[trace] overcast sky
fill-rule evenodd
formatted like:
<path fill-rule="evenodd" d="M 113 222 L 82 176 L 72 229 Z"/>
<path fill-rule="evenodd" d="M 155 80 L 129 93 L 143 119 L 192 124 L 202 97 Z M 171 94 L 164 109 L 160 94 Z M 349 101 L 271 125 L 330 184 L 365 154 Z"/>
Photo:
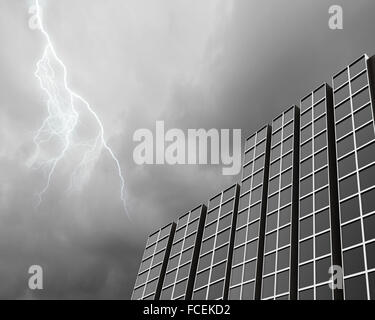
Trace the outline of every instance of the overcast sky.
<path fill-rule="evenodd" d="M 133 151 L 136 144 L 132 139 L 134 131 L 140 128 L 155 130 L 155 121 L 164 119 L 166 128 L 242 129 L 244 138 L 272 119 L 321 83 L 329 80 L 333 74 L 363 53 L 375 54 L 375 25 L 374 20 L 375 4 L 374 0 L 314 0 L 256 0 L 118 0 L 42 1 L 45 24 L 57 51 L 67 66 L 69 86 L 88 100 L 103 122 L 106 139 L 119 159 L 124 172 L 130 220 L 122 209 L 119 193 L 119 182 L 113 162 L 105 152 L 95 163 L 83 185 L 72 193 L 67 193 L 67 179 L 74 157 L 60 163 L 40 206 L 34 209 L 35 195 L 44 187 L 46 172 L 28 167 L 27 163 L 34 151 L 33 136 L 46 116 L 46 99 L 34 75 L 36 64 L 43 52 L 45 41 L 39 31 L 29 29 L 31 0 L 0 0 L 0 298 L 106 298 L 129 299 L 148 234 L 186 212 L 237 181 L 240 177 L 222 176 L 220 166 L 137 166 L 133 160 Z M 41 265 L 44 271 L 44 290 L 36 292 L 28 289 L 28 267 L 34 264 Z M 343 30 L 330 30 L 328 26 L 328 8 L 334 4 L 342 5 L 344 15 Z"/>

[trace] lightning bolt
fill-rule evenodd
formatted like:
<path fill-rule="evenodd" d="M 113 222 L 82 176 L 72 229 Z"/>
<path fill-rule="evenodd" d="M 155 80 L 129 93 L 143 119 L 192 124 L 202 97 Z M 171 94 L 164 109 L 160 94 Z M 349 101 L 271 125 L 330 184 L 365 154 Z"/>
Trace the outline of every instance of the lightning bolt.
<path fill-rule="evenodd" d="M 34 165 L 37 158 L 41 157 L 42 145 L 46 143 L 58 141 L 61 146 L 61 149 L 58 154 L 46 160 L 42 161 L 39 167 L 47 168 L 47 180 L 43 188 L 38 194 L 38 205 L 42 202 L 43 196 L 47 191 L 50 185 L 54 174 L 58 165 L 67 155 L 70 150 L 75 147 L 81 147 L 85 148 L 82 159 L 75 168 L 70 177 L 70 189 L 73 186 L 75 179 L 79 172 L 86 169 L 89 163 L 97 159 L 103 150 L 107 152 L 115 164 L 120 182 L 120 196 L 125 212 L 128 214 L 125 201 L 125 182 L 120 164 L 118 159 L 105 140 L 104 127 L 98 115 L 84 98 L 69 88 L 67 78 L 67 69 L 65 65 L 58 55 L 54 47 L 49 34 L 44 27 L 43 20 L 42 11 L 38 0 L 35 1 L 36 12 L 36 16 L 38 23 L 38 28 L 43 35 L 46 41 L 46 45 L 41 59 L 37 62 L 35 75 L 39 81 L 41 88 L 48 98 L 47 105 L 48 115 L 36 133 L 33 140 L 36 147 L 34 155 L 30 161 Z M 78 143 L 74 140 L 78 124 L 82 121 L 82 117 L 80 117 L 79 106 L 83 106 L 85 109 L 93 118 L 98 130 L 95 138 L 83 143 Z M 59 70 L 62 75 L 59 79 Z"/>

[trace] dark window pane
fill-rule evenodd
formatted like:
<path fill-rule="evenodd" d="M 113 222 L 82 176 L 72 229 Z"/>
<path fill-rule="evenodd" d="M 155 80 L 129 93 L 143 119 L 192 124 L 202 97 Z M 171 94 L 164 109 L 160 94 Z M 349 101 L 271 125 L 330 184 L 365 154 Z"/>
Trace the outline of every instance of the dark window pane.
<path fill-rule="evenodd" d="M 355 95 L 352 100 L 353 106 L 354 111 L 370 101 L 369 89 L 367 88 L 366 88 Z"/>
<path fill-rule="evenodd" d="M 367 298 L 366 280 L 364 275 L 362 275 L 351 278 L 345 280 L 345 299 L 348 300 L 366 300 Z"/>
<path fill-rule="evenodd" d="M 224 284 L 224 280 L 222 281 L 220 281 L 212 285 L 211 285 L 209 289 L 208 300 L 212 300 L 220 298 L 222 298 L 223 294 Z"/>
<path fill-rule="evenodd" d="M 354 153 L 342 159 L 338 162 L 339 175 L 339 179 L 340 178 L 347 175 L 348 174 L 353 172 L 356 170 L 355 155 Z"/>
<path fill-rule="evenodd" d="M 300 216 L 302 217 L 312 212 L 313 210 L 313 198 L 311 194 L 310 196 L 309 196 L 305 198 L 300 201 Z"/>
<path fill-rule="evenodd" d="M 364 190 L 374 185 L 375 185 L 375 178 L 374 180 L 375 174 L 375 165 L 373 165 L 361 171 L 360 172 L 360 181 L 361 189 Z"/>
<path fill-rule="evenodd" d="M 373 114 L 371 109 L 371 105 L 369 105 L 364 108 L 363 108 L 354 114 L 354 120 L 356 129 L 357 128 L 364 124 L 373 119 Z"/>
<path fill-rule="evenodd" d="M 255 278 L 256 268 L 256 261 L 252 261 L 245 264 L 244 273 L 244 281 L 247 281 Z"/>
<path fill-rule="evenodd" d="M 341 140 L 337 143 L 337 151 L 338 157 L 340 157 L 348 153 L 353 150 L 354 150 L 354 141 L 353 136 L 352 134 Z"/>
<path fill-rule="evenodd" d="M 276 238 L 277 240 L 276 234 L 277 236 L 276 232 L 273 232 L 273 233 L 266 235 L 265 252 L 269 252 L 275 249 L 276 249 Z"/>
<path fill-rule="evenodd" d="M 374 162 L 375 158 L 375 143 L 371 143 L 371 144 L 365 147 L 358 151 L 358 160 L 359 166 L 360 168 Z"/>
<path fill-rule="evenodd" d="M 229 293 L 229 299 L 232 300 L 240 300 L 241 298 L 241 287 L 239 286 L 240 287 L 230 288 Z M 205 298 L 203 298 L 200 300 L 205 300 Z M 205 297 L 205 295 L 203 296 Z M 197 300 L 199 300 L 198 298 Z"/>
<path fill-rule="evenodd" d="M 335 104 L 337 105 L 338 104 L 342 101 L 349 97 L 349 85 L 347 84 L 334 93 Z"/>
<path fill-rule="evenodd" d="M 329 229 L 330 225 L 330 222 L 329 209 L 326 209 L 316 214 L 315 219 L 315 232 L 318 233 L 325 230 Z"/>
<path fill-rule="evenodd" d="M 368 269 L 370 269 L 375 268 L 375 242 L 373 242 L 371 243 L 366 245 L 366 251 L 367 261 L 367 265 Z"/>
<path fill-rule="evenodd" d="M 280 173 L 280 160 L 277 160 L 277 161 L 271 164 L 270 169 L 270 177 L 276 176 L 275 175 Z"/>
<path fill-rule="evenodd" d="M 320 100 L 326 96 L 326 87 L 324 84 L 323 86 L 317 89 L 314 93 L 314 101 L 316 102 Z"/>
<path fill-rule="evenodd" d="M 324 150 L 320 152 L 316 155 L 315 154 L 314 161 L 314 166 L 315 170 L 317 170 L 326 165 L 327 165 L 327 149 L 324 149 Z"/>
<path fill-rule="evenodd" d="M 277 265 L 278 270 L 281 270 L 285 268 L 289 267 L 289 261 L 290 253 L 289 255 L 290 249 L 288 246 L 287 248 L 283 249 L 278 252 L 278 260 L 277 258 L 278 267 Z"/>
<path fill-rule="evenodd" d="M 346 116 L 350 114 L 351 112 L 351 106 L 350 99 L 348 99 L 348 100 L 342 103 L 342 104 L 335 108 L 335 118 L 336 122 L 340 121 L 342 119 Z"/>
<path fill-rule="evenodd" d="M 299 294 L 299 300 L 314 300 L 314 290 L 312 289 L 308 289 L 306 290 L 300 291 Z"/>
<path fill-rule="evenodd" d="M 272 138 L 271 139 L 272 141 L 271 145 L 272 147 L 279 143 L 281 141 L 282 135 L 282 130 L 280 130 L 272 134 Z"/>
<path fill-rule="evenodd" d="M 276 293 L 279 294 L 285 293 L 289 291 L 289 271 L 285 271 L 277 274 L 277 280 Z"/>
<path fill-rule="evenodd" d="M 310 141 L 301 146 L 301 159 L 304 159 L 312 154 L 312 141 Z"/>
<path fill-rule="evenodd" d="M 329 192 L 328 188 L 325 188 L 315 194 L 315 209 L 318 210 L 319 210 L 329 205 Z"/>
<path fill-rule="evenodd" d="M 324 255 L 330 253 L 331 249 L 330 248 L 330 232 L 327 232 L 323 234 L 316 237 L 315 244 L 316 257 L 319 257 Z"/>
<path fill-rule="evenodd" d="M 213 263 L 215 264 L 219 262 L 227 259 L 228 257 L 228 245 L 226 245 L 216 250 L 215 251 Z"/>
<path fill-rule="evenodd" d="M 366 241 L 372 240 L 375 239 L 375 215 L 371 215 L 371 216 L 365 218 L 364 221 L 365 237 Z"/>
<path fill-rule="evenodd" d="M 288 206 L 280 210 L 279 219 L 279 225 L 280 227 L 285 225 L 289 223 L 291 219 L 291 206 Z"/>
<path fill-rule="evenodd" d="M 194 292 L 193 296 L 193 300 L 206 300 L 206 296 L 207 288 L 203 288 L 199 290 Z"/>
<path fill-rule="evenodd" d="M 359 148 L 369 142 L 375 139 L 374 130 L 374 128 L 373 123 L 369 123 L 371 124 L 367 125 L 356 132 L 356 144 L 357 148 Z"/>
<path fill-rule="evenodd" d="M 271 277 L 267 277 L 263 278 L 262 295 L 263 299 L 264 298 L 270 297 L 274 295 L 274 276 L 269 276 Z"/>
<path fill-rule="evenodd" d="M 344 83 L 348 81 L 348 72 L 346 67 L 340 74 L 336 75 L 333 80 L 335 89 L 339 87 L 344 84 Z"/>
<path fill-rule="evenodd" d="M 353 130 L 352 121 L 352 117 L 349 117 L 347 118 L 336 125 L 336 139 L 339 139 L 346 135 Z"/>
<path fill-rule="evenodd" d="M 327 120 L 325 115 L 314 122 L 314 133 L 315 135 L 319 133 L 327 128 Z"/>
<path fill-rule="evenodd" d="M 360 213 L 359 205 L 358 196 L 356 196 L 352 198 L 341 203 L 340 208 L 341 218 L 341 222 L 344 223 L 353 219 L 357 217 L 359 217 Z"/>
<path fill-rule="evenodd" d="M 277 209 L 278 207 L 279 194 L 278 193 L 268 198 L 268 207 L 267 212 L 271 212 Z"/>
<path fill-rule="evenodd" d="M 358 244 L 362 241 L 362 237 L 361 224 L 359 220 L 356 221 L 342 227 L 342 240 L 343 248 L 345 248 Z"/>
<path fill-rule="evenodd" d="M 284 127 L 283 132 L 283 137 L 284 139 L 288 137 L 292 134 L 293 134 L 294 127 L 294 123 L 293 121 L 291 122 L 287 125 Z"/>
<path fill-rule="evenodd" d="M 363 194 L 362 195 L 362 204 L 363 214 L 366 214 L 371 212 L 375 210 L 375 189 L 371 189 L 373 190 L 368 191 Z"/>
<path fill-rule="evenodd" d="M 279 248 L 284 246 L 290 244 L 290 228 L 289 226 L 280 230 L 279 233 L 278 246 Z"/>
<path fill-rule="evenodd" d="M 281 175 L 281 188 L 283 188 L 291 184 L 292 182 L 292 169 L 289 170 L 285 172 Z M 280 193 L 283 194 L 283 192 Z"/>
<path fill-rule="evenodd" d="M 303 112 L 308 109 L 308 108 L 312 106 L 312 96 L 310 93 L 310 95 L 306 97 L 302 100 L 301 101 L 301 112 Z"/>
<path fill-rule="evenodd" d="M 244 300 L 253 300 L 254 298 L 254 296 L 255 282 L 251 282 L 244 285 L 242 291 L 242 295 L 241 299 Z"/>
<path fill-rule="evenodd" d="M 307 218 L 300 221 L 300 239 L 302 239 L 311 236 L 313 233 L 313 217 L 311 216 Z"/>
<path fill-rule="evenodd" d="M 323 101 L 322 101 L 316 105 L 314 107 L 314 119 L 316 119 L 326 111 L 326 103 L 324 99 Z"/>
<path fill-rule="evenodd" d="M 362 246 L 349 250 L 344 252 L 343 255 L 344 271 L 345 275 L 348 275 L 356 273 L 364 270 L 364 263 L 363 250 Z"/>
<path fill-rule="evenodd" d="M 367 73 L 365 72 L 353 80 L 351 82 L 351 89 L 352 93 L 356 93 L 359 89 L 361 89 L 368 84 Z"/>
<path fill-rule="evenodd" d="M 222 263 L 213 267 L 212 269 L 211 282 L 212 282 L 216 281 L 225 277 L 226 267 L 226 262 Z"/>
<path fill-rule="evenodd" d="M 260 203 L 259 203 L 255 205 L 250 208 L 250 213 L 249 222 L 252 222 L 260 217 L 261 205 Z"/>
<path fill-rule="evenodd" d="M 316 288 L 316 300 L 332 300 L 332 291 L 328 285 L 329 284 L 325 284 L 320 286 Z"/>
<path fill-rule="evenodd" d="M 359 59 L 359 60 L 352 64 L 349 68 L 350 73 L 350 77 L 352 78 L 358 74 L 362 71 L 366 69 L 366 61 L 364 56 Z"/>
<path fill-rule="evenodd" d="M 272 194 L 277 191 L 278 191 L 279 187 L 279 176 L 278 176 L 274 178 L 269 181 L 269 192 L 267 193 Z"/>
<path fill-rule="evenodd" d="M 267 221 L 266 232 L 268 232 L 272 231 L 277 228 L 277 217 L 278 213 L 274 213 L 272 214 L 267 216 Z"/>
<path fill-rule="evenodd" d="M 281 207 L 291 202 L 292 194 L 291 190 L 292 191 L 291 187 L 289 187 L 280 192 L 280 205 Z"/>
<path fill-rule="evenodd" d="M 247 240 L 252 240 L 258 237 L 259 235 L 259 222 L 256 222 L 249 225 L 248 230 Z"/>
<path fill-rule="evenodd" d="M 272 148 L 271 153 L 271 161 L 272 161 L 280 157 L 281 153 L 281 144 L 277 145 L 277 146 Z"/>
<path fill-rule="evenodd" d="M 310 110 L 306 112 L 301 115 L 301 127 L 303 127 L 307 124 L 311 122 L 312 122 L 312 109 L 310 109 Z"/>
<path fill-rule="evenodd" d="M 316 262 L 316 283 L 320 283 L 324 282 L 329 281 L 330 277 L 331 277 L 329 273 L 328 272 L 332 264 L 331 262 L 331 258 L 330 257 L 326 257 L 326 258 L 321 259 Z M 328 290 L 329 288 L 328 283 L 327 286 Z"/>
<path fill-rule="evenodd" d="M 319 171 L 315 174 L 315 190 L 327 185 L 328 185 L 328 170 L 329 169 L 325 168 Z"/>
<path fill-rule="evenodd" d="M 341 199 L 343 199 L 357 192 L 358 190 L 356 173 L 352 175 L 339 182 L 340 198 Z"/>
<path fill-rule="evenodd" d="M 300 247 L 299 260 L 300 262 L 304 262 L 312 259 L 313 257 L 313 239 L 308 239 L 310 240 L 306 240 L 300 243 Z"/>
<path fill-rule="evenodd" d="M 318 135 L 318 136 L 314 138 L 314 152 L 315 152 L 327 146 L 327 136 L 326 132 L 324 132 Z"/>
<path fill-rule="evenodd" d="M 308 126 L 301 130 L 301 143 L 303 143 L 308 140 L 308 139 L 312 137 L 312 125 L 308 125 Z"/>
<path fill-rule="evenodd" d="M 258 245 L 258 241 L 256 240 L 251 242 L 246 245 L 246 260 L 248 260 L 256 257 L 257 255 Z"/>
<path fill-rule="evenodd" d="M 282 170 L 284 170 L 292 166 L 293 162 L 293 153 L 289 153 L 288 155 L 284 155 L 282 161 Z"/>
<path fill-rule="evenodd" d="M 310 176 L 304 179 L 300 182 L 300 196 L 302 196 L 307 195 L 307 194 L 312 192 L 313 187 L 312 185 L 313 183 L 312 176 Z"/>
<path fill-rule="evenodd" d="M 264 258 L 264 265 L 263 269 L 264 275 L 266 275 L 275 271 L 276 254 L 274 253 L 267 255 Z"/>
<path fill-rule="evenodd" d="M 312 158 L 309 158 L 301 163 L 301 177 L 303 177 L 309 174 L 311 174 L 312 170 Z"/>
<path fill-rule="evenodd" d="M 314 280 L 313 265 L 312 263 L 309 263 L 299 267 L 299 288 L 303 288 L 312 285 Z"/>

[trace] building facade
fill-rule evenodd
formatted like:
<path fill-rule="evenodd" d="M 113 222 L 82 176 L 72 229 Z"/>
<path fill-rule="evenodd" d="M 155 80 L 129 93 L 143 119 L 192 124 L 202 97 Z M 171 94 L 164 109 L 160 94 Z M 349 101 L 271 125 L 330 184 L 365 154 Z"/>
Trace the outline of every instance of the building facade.
<path fill-rule="evenodd" d="M 203 204 L 179 218 L 176 224 L 170 224 L 149 236 L 131 299 L 192 299 L 203 300 L 226 299 L 256 300 L 265 299 L 335 300 L 346 299 L 375 299 L 375 110 L 375 58 L 363 55 L 337 73 L 332 78 L 332 88 L 325 82 L 300 100 L 300 106 L 290 107 L 268 125 L 264 126 L 245 141 L 241 181 L 208 200 L 208 210 Z"/>

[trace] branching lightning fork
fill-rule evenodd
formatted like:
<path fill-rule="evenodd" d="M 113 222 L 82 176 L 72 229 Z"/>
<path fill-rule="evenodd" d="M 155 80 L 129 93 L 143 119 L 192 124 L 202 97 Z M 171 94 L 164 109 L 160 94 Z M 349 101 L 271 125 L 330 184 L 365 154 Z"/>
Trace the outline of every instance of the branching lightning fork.
<path fill-rule="evenodd" d="M 82 158 L 71 175 L 71 186 L 77 172 L 86 166 L 89 162 L 93 160 L 95 154 L 100 154 L 103 149 L 108 152 L 115 164 L 120 182 L 120 196 L 125 210 L 128 215 L 125 202 L 125 183 L 120 164 L 118 159 L 107 143 L 104 136 L 104 129 L 100 118 L 85 99 L 70 89 L 68 85 L 66 67 L 56 52 L 50 37 L 43 24 L 43 20 L 42 11 L 38 0 L 36 0 L 36 14 L 38 21 L 38 27 L 46 41 L 46 46 L 42 57 L 37 63 L 37 68 L 35 75 L 38 79 L 42 90 L 44 91 L 48 98 L 47 105 L 48 115 L 34 137 L 34 141 L 36 148 L 32 163 L 41 154 L 41 144 L 57 139 L 62 147 L 57 156 L 51 158 L 42 162 L 41 166 L 48 168 L 47 173 L 47 180 L 45 185 L 38 195 L 39 205 L 43 196 L 49 187 L 57 166 L 71 148 L 78 145 L 83 146 L 87 149 L 84 153 Z M 95 138 L 88 142 L 77 144 L 74 140 L 74 134 L 81 119 L 77 108 L 77 104 L 82 104 L 86 110 L 95 120 L 98 130 Z M 58 70 L 62 70 L 62 80 L 57 76 Z"/>

